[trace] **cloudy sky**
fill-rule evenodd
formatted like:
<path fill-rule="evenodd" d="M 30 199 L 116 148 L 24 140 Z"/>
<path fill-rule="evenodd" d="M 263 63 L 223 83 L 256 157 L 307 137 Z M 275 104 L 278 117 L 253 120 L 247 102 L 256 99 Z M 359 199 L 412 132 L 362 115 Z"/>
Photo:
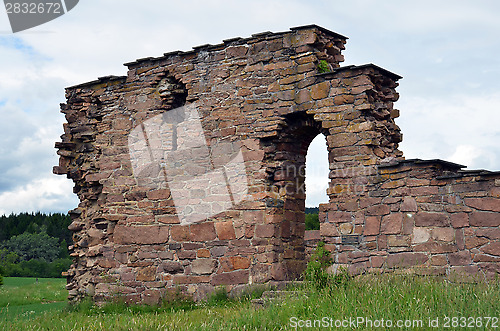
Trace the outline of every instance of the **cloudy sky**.
<path fill-rule="evenodd" d="M 261 0 L 247 1 L 83 0 L 71 11 L 58 19 L 23 32 L 12 34 L 5 10 L 0 7 L 0 215 L 28 211 L 65 212 L 78 204 L 69 180 L 52 174 L 52 166 L 59 162 L 53 145 L 62 133 L 63 115 L 59 113 L 59 103 L 64 102 L 64 87 L 92 80 L 104 75 L 126 75 L 126 69 L 122 63 L 175 50 L 187 50 L 200 44 L 215 43 L 233 37 L 246 37 L 262 31 L 283 32 L 291 27 L 314 23 L 349 37 L 344 65 L 374 63 L 403 76 L 398 89 L 401 96 L 396 106 L 402 113 L 397 122 L 405 136 L 400 148 L 407 158 L 440 158 L 464 164 L 471 168 L 500 169 L 500 2 L 493 0 L 459 1 L 431 1 L 371 0 L 331 1 Z M 312 206 L 324 201 L 323 193 L 326 176 L 310 165 L 308 172 L 308 205 Z M 308 153 L 326 168 L 324 141 L 318 140 Z"/>

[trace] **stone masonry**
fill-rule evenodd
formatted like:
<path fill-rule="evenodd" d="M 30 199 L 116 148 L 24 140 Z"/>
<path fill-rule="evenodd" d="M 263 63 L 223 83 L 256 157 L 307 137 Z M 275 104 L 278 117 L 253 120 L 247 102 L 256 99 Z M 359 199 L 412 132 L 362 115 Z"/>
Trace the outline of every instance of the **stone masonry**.
<path fill-rule="evenodd" d="M 400 269 L 421 274 L 492 277 L 500 272 L 500 172 L 464 171 L 463 166 L 439 160 L 405 160 L 397 147 L 403 137 L 394 121 L 400 114 L 392 105 L 398 98 L 396 88 L 401 77 L 374 65 L 340 66 L 346 37 L 312 24 L 278 33 L 264 32 L 245 38 L 234 38 L 217 45 L 203 45 L 186 52 L 173 52 L 157 58 L 145 58 L 127 64 L 127 76 L 110 76 L 66 89 L 66 103 L 60 106 L 67 119 L 61 141 L 55 144 L 61 159 L 54 172 L 71 178 L 80 201 L 79 207 L 71 211 L 74 244 L 69 248 L 74 262 L 67 274 L 70 300 L 77 300 L 88 294 L 98 302 L 117 296 L 129 302 L 157 303 L 172 289 L 179 289 L 201 300 L 218 285 L 232 291 L 253 283 L 276 283 L 298 279 L 306 266 L 306 245 L 324 240 L 338 265 L 348 266 L 353 273 L 372 272 Z M 133 161 L 131 145 L 142 142 L 130 137 L 163 116 L 169 116 L 182 106 L 196 108 L 204 135 L 204 151 L 211 151 L 212 162 L 201 167 L 198 159 L 178 167 L 200 173 L 220 170 L 235 154 L 233 150 L 215 152 L 222 141 L 235 143 L 244 161 L 245 195 L 212 206 L 212 215 L 201 221 L 186 223 L 180 215 L 173 188 L 161 181 L 163 168 Z M 320 205 L 320 231 L 305 233 L 304 217 L 305 201 L 304 176 L 305 156 L 310 143 L 319 133 L 326 136 L 330 168 L 329 203 Z M 202 203 L 213 191 L 210 182 L 197 181 L 189 187 L 187 200 Z M 160 121 L 156 127 L 172 137 L 177 137 L 180 129 Z M 172 152 L 177 149 L 173 142 L 161 146 L 161 137 L 146 144 Z M 143 166 L 148 179 L 146 184 L 137 173 L 137 166 Z M 188 218 L 197 215 L 196 207 L 182 210 Z M 233 188 L 232 178 L 219 189 Z"/>

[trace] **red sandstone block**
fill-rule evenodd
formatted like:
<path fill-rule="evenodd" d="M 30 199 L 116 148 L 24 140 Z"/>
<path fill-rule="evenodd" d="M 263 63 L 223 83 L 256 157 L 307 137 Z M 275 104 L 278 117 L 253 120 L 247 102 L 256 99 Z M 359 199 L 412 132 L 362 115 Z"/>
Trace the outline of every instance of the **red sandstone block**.
<path fill-rule="evenodd" d="M 329 223 L 321 223 L 320 226 L 320 232 L 321 236 L 326 237 L 333 237 L 338 236 L 340 235 L 335 224 Z"/>
<path fill-rule="evenodd" d="M 224 222 L 216 222 L 215 225 L 216 230 L 219 240 L 229 240 L 234 239 L 236 238 L 235 233 L 235 231 L 233 225 L 233 221 L 228 221 Z"/>
<path fill-rule="evenodd" d="M 384 263 L 386 259 L 386 257 L 382 256 L 372 256 L 370 259 L 372 269 L 373 268 L 381 268 Z"/>
<path fill-rule="evenodd" d="M 413 233 L 414 223 L 414 215 L 410 213 L 404 213 L 403 216 L 403 229 L 402 234 L 404 234 L 408 235 Z"/>
<path fill-rule="evenodd" d="M 488 227 L 495 227 L 500 226 L 500 215 L 499 213 L 487 212 L 471 212 L 469 221 L 471 226 Z"/>
<path fill-rule="evenodd" d="M 431 265 L 436 266 L 443 266 L 448 264 L 448 263 L 447 259 L 445 255 L 433 255 L 431 258 Z"/>
<path fill-rule="evenodd" d="M 157 305 L 161 303 L 160 301 L 161 301 L 163 294 L 161 290 L 157 289 L 146 289 L 142 294 L 142 301 L 144 304 L 151 305 Z"/>
<path fill-rule="evenodd" d="M 179 242 L 190 241 L 190 234 L 189 225 L 179 225 L 177 226 L 172 226 L 171 231 L 171 236 L 173 241 Z"/>
<path fill-rule="evenodd" d="M 180 222 L 178 216 L 174 215 L 159 215 L 155 217 L 158 222 L 166 224 L 179 224 Z"/>
<path fill-rule="evenodd" d="M 351 222 L 353 219 L 352 215 L 350 212 L 340 211 L 330 211 L 327 213 L 328 217 L 328 222 L 333 223 L 338 223 Z"/>
<path fill-rule="evenodd" d="M 380 217 L 376 216 L 368 216 L 365 221 L 364 232 L 363 234 L 366 236 L 371 235 L 378 235 L 380 232 Z"/>
<path fill-rule="evenodd" d="M 217 236 L 213 222 L 202 222 L 204 223 L 199 223 L 193 224 L 189 227 L 191 227 L 190 232 L 191 230 L 191 240 L 196 241 L 200 241 L 204 242 L 208 241 L 215 240 Z"/>
<path fill-rule="evenodd" d="M 418 212 L 415 216 L 415 226 L 423 227 L 428 226 L 444 227 L 450 225 L 450 222 L 448 216 L 444 213 L 421 212 Z"/>
<path fill-rule="evenodd" d="M 451 225 L 455 228 L 462 228 L 468 226 L 469 226 L 469 219 L 468 214 L 463 212 L 458 212 L 460 213 L 455 213 L 450 215 L 450 217 Z"/>
<path fill-rule="evenodd" d="M 481 210 L 488 211 L 500 212 L 500 199 L 487 197 L 484 197 L 480 198 L 466 198 L 465 200 L 465 204 L 470 207 Z"/>
<path fill-rule="evenodd" d="M 390 254 L 387 258 L 386 263 L 387 267 L 392 268 L 402 267 L 406 267 L 424 264 L 428 260 L 428 256 L 423 253 L 418 253 L 404 252 L 402 253 Z"/>
<path fill-rule="evenodd" d="M 230 272 L 213 275 L 211 280 L 210 283 L 215 286 L 224 285 L 229 285 L 244 284 L 248 283 L 249 275 L 249 270 L 239 270 L 231 272 Z"/>
<path fill-rule="evenodd" d="M 149 224 L 154 223 L 154 216 L 152 215 L 140 215 L 138 216 L 131 216 L 127 217 L 127 223 L 138 223 Z"/>
<path fill-rule="evenodd" d="M 422 244 L 416 245 L 414 247 L 414 251 L 419 252 L 427 252 L 435 254 L 450 253 L 456 252 L 458 250 L 457 249 L 456 245 L 452 244 L 441 243 L 431 242 L 427 242 Z"/>
<path fill-rule="evenodd" d="M 474 262 L 500 262 L 500 257 L 497 257 L 489 255 L 479 254 L 475 254 L 474 257 Z"/>
<path fill-rule="evenodd" d="M 200 258 L 209 258 L 211 255 L 209 250 L 205 248 L 201 248 L 197 250 L 197 257 Z"/>
<path fill-rule="evenodd" d="M 169 238 L 169 228 L 166 226 L 130 226 L 116 225 L 113 236 L 113 241 L 118 244 L 129 244 L 133 243 L 138 244 L 155 244 L 166 243 Z"/>
<path fill-rule="evenodd" d="M 465 265 L 469 265 L 472 261 L 471 255 L 469 251 L 460 251 L 462 252 L 452 253 L 448 254 L 448 260 L 450 265 L 454 266 Z"/>
<path fill-rule="evenodd" d="M 196 251 L 188 250 L 181 250 L 176 253 L 178 258 L 178 259 L 182 260 L 187 259 L 192 260 L 196 258 L 197 254 L 197 252 Z"/>
<path fill-rule="evenodd" d="M 305 231 L 304 239 L 305 241 L 312 240 L 319 240 L 321 239 L 320 230 L 309 230 Z"/>
<path fill-rule="evenodd" d="M 166 189 L 160 189 L 158 190 L 154 190 L 147 192 L 147 195 L 148 199 L 152 200 L 156 200 L 167 199 L 170 197 L 170 190 Z"/>
<path fill-rule="evenodd" d="M 402 230 L 402 222 L 403 218 L 401 213 L 396 213 L 388 215 L 387 215 L 382 218 L 380 232 L 384 234 L 400 234 Z"/>
<path fill-rule="evenodd" d="M 255 230 L 255 236 L 258 238 L 270 238 L 274 236 L 276 231 L 275 225 L 273 224 L 257 224 Z"/>
<path fill-rule="evenodd" d="M 500 239 L 500 228 L 483 228 L 481 229 L 477 229 L 476 231 L 476 235 L 480 237 L 485 237 L 491 239 Z"/>
<path fill-rule="evenodd" d="M 156 266 L 148 266 L 150 267 L 145 267 L 140 269 L 137 273 L 136 278 L 137 281 L 154 281 L 156 278 L 156 270 L 157 270 Z"/>
<path fill-rule="evenodd" d="M 485 246 L 481 249 L 482 252 L 491 255 L 500 256 L 500 242 L 498 241 L 494 242 L 493 242 Z"/>
<path fill-rule="evenodd" d="M 451 242 L 454 241 L 454 236 L 455 232 L 454 229 L 450 228 L 436 228 L 432 230 L 432 233 L 431 237 L 436 240 L 439 241 Z"/>
<path fill-rule="evenodd" d="M 182 275 L 175 275 L 173 279 L 173 283 L 176 284 L 193 284 L 208 283 L 210 279 L 210 276 L 206 275 L 198 276 L 194 276 L 188 275 L 190 276 Z"/>
<path fill-rule="evenodd" d="M 420 196 L 437 195 L 438 193 L 438 187 L 436 186 L 424 186 L 420 187 L 414 187 L 410 188 L 410 194 L 413 196 Z"/>
<path fill-rule="evenodd" d="M 123 194 L 107 194 L 106 197 L 106 202 L 112 204 L 110 203 L 123 202 L 125 201 Z"/>
<path fill-rule="evenodd" d="M 412 197 L 404 197 L 403 201 L 401 204 L 401 209 L 399 209 L 403 212 L 417 212 L 417 205 L 416 200 Z"/>
<path fill-rule="evenodd" d="M 240 256 L 233 256 L 229 257 L 223 257 L 219 259 L 223 272 L 229 272 L 240 269 L 247 269 L 249 268 L 251 264 L 251 260 L 249 258 Z"/>
<path fill-rule="evenodd" d="M 381 216 L 386 215 L 390 213 L 390 208 L 389 206 L 384 204 L 380 204 L 380 205 L 371 206 L 366 209 L 366 215 L 371 216 Z"/>
<path fill-rule="evenodd" d="M 462 229 L 456 229 L 455 232 L 455 238 L 456 244 L 458 249 L 461 250 L 465 249 L 465 238 Z"/>

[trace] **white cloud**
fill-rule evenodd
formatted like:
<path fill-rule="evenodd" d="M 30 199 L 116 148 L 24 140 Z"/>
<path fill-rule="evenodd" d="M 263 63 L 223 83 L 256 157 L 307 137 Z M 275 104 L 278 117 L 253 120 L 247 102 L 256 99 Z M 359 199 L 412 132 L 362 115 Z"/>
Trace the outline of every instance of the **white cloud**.
<path fill-rule="evenodd" d="M 70 209 L 75 208 L 78 204 L 76 196 L 72 192 L 72 182 L 62 177 L 48 177 L 36 179 L 25 185 L 18 187 L 14 190 L 0 194 L 0 215 L 4 214 L 26 212 L 34 212 L 38 211 L 47 212 L 66 212 Z"/>
<path fill-rule="evenodd" d="M 401 110 L 401 116 L 397 121 L 403 132 L 403 142 L 400 149 L 404 152 L 407 158 L 420 158 L 424 159 L 439 158 L 462 163 L 470 168 L 483 168 L 493 170 L 500 170 L 500 147 L 499 143 L 500 129 L 498 125 L 500 121 L 500 93 L 473 95 L 461 95 L 447 96 L 442 98 L 404 97 L 396 104 Z"/>

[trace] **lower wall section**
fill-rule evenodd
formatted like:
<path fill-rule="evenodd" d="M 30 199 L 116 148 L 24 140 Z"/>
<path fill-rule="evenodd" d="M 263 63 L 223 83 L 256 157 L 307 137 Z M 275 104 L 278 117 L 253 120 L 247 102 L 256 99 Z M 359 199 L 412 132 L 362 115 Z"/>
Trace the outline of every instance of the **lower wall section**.
<path fill-rule="evenodd" d="M 379 167 L 377 174 L 373 176 L 362 195 L 345 197 L 339 196 L 331 202 L 320 207 L 321 230 L 320 237 L 327 243 L 326 247 L 334 254 L 336 264 L 347 265 L 352 273 L 371 272 L 381 272 L 385 270 L 407 269 L 418 274 L 461 276 L 480 278 L 492 278 L 500 273 L 500 173 L 459 171 L 455 168 L 460 166 L 438 160 L 432 161 L 411 160 Z"/>

